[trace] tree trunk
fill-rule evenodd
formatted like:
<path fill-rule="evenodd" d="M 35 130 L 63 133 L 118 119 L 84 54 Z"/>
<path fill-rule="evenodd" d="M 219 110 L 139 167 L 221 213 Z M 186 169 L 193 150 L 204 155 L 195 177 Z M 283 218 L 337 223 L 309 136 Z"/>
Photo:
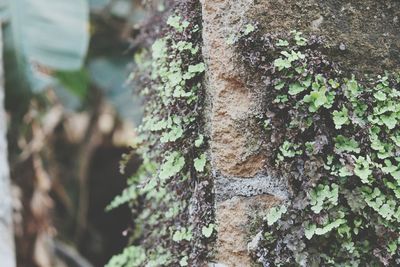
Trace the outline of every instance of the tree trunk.
<path fill-rule="evenodd" d="M 7 131 L 6 122 L 6 115 L 4 105 L 4 80 L 3 57 L 2 53 L 0 53 L 0 124 L 0 197 L 0 257 L 1 267 L 12 267 L 16 266 L 14 244 L 12 220 L 12 206 L 10 182 L 8 158 L 7 155 L 7 142 L 6 135 Z M 3 44 L 2 33 L 0 30 L 0 51 L 3 51 Z"/>

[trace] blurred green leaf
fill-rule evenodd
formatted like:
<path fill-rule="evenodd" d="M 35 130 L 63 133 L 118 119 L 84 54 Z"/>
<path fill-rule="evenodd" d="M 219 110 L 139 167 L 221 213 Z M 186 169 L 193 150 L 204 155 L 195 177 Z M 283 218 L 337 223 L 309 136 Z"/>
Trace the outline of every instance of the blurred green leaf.
<path fill-rule="evenodd" d="M 56 72 L 55 76 L 64 87 L 77 96 L 78 96 L 81 100 L 85 98 L 87 94 L 89 85 L 89 76 L 86 70 L 82 69 L 78 71 L 69 71 L 71 72 L 64 71 L 60 71 Z"/>
<path fill-rule="evenodd" d="M 87 50 L 89 37 L 88 12 L 88 4 L 86 0 L 55 0 L 51 1 L 45 0 L 9 0 L 14 39 L 17 52 L 22 59 L 30 64 L 36 63 L 52 69 L 69 71 L 81 69 Z"/>
<path fill-rule="evenodd" d="M 0 0 L 0 18 L 2 22 L 8 21 L 9 19 L 9 15 L 8 0 Z"/>

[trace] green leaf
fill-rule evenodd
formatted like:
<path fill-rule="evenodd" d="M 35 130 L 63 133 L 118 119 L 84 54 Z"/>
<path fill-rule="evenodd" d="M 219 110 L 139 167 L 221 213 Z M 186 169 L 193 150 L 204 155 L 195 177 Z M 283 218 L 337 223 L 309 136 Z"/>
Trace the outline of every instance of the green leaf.
<path fill-rule="evenodd" d="M 341 177 L 347 177 L 353 175 L 353 174 L 349 169 L 347 166 L 347 165 L 340 167 L 339 172 L 338 170 L 338 175 Z"/>
<path fill-rule="evenodd" d="M 172 238 L 173 241 L 178 242 L 183 241 L 181 240 L 191 241 L 193 237 L 191 229 L 189 229 L 183 228 L 183 229 L 175 231 Z"/>
<path fill-rule="evenodd" d="M 109 211 L 118 207 L 131 201 L 137 197 L 138 196 L 138 192 L 137 185 L 132 185 L 124 189 L 122 193 L 114 198 L 110 204 L 106 207 L 106 211 Z"/>
<path fill-rule="evenodd" d="M 398 170 L 390 173 L 392 176 L 399 184 L 400 186 L 400 170 Z"/>
<path fill-rule="evenodd" d="M 398 246 L 397 247 L 397 243 L 394 241 L 393 241 L 389 243 L 387 247 L 387 251 L 392 255 L 395 254 L 396 251 Z"/>
<path fill-rule="evenodd" d="M 279 72 L 280 71 L 284 69 L 287 69 L 291 67 L 291 64 L 289 60 L 287 59 L 279 58 L 274 61 L 274 66 L 278 68 Z"/>
<path fill-rule="evenodd" d="M 183 79 L 182 73 L 179 71 L 175 72 L 172 72 L 168 74 L 168 78 L 170 82 L 171 86 L 174 86 L 172 87 L 179 85 L 180 83 Z"/>
<path fill-rule="evenodd" d="M 336 80 L 331 79 L 327 82 L 330 84 L 333 89 L 337 89 L 340 85 Z"/>
<path fill-rule="evenodd" d="M 275 44 L 278 46 L 283 46 L 281 47 L 285 46 L 288 46 L 289 44 L 289 42 L 285 40 L 279 39 L 277 43 Z"/>
<path fill-rule="evenodd" d="M 247 35 L 254 31 L 255 29 L 254 25 L 250 24 L 248 24 L 245 26 L 244 35 Z"/>
<path fill-rule="evenodd" d="M 206 155 L 204 152 L 201 156 L 195 159 L 194 160 L 194 166 L 197 172 L 203 172 L 206 164 Z"/>
<path fill-rule="evenodd" d="M 360 150 L 359 145 L 352 137 L 351 139 L 343 136 L 344 135 L 338 135 L 335 139 L 335 147 L 337 151 L 337 152 L 341 153 L 342 152 L 349 152 L 360 153 Z"/>
<path fill-rule="evenodd" d="M 182 169 L 185 164 L 185 160 L 183 156 L 178 152 L 174 151 L 170 155 L 166 157 L 165 161 L 161 167 L 160 174 L 159 172 L 159 177 L 161 180 L 165 180 L 177 174 Z"/>
<path fill-rule="evenodd" d="M 304 102 L 309 103 L 310 103 L 309 110 L 311 112 L 315 112 L 328 101 L 327 96 L 326 98 L 325 91 L 323 90 L 316 90 L 318 91 L 313 91 L 308 95 L 306 95 L 303 99 Z"/>
<path fill-rule="evenodd" d="M 78 71 L 60 71 L 56 72 L 55 76 L 60 82 L 63 86 L 81 99 L 84 99 L 87 93 L 89 84 L 89 77 L 87 72 L 83 69 L 82 69 Z"/>
<path fill-rule="evenodd" d="M 315 230 L 315 234 L 318 235 L 323 235 L 331 231 L 335 228 L 337 228 L 341 225 L 347 222 L 346 221 L 345 219 L 338 219 L 330 223 L 322 228 L 318 228 Z"/>
<path fill-rule="evenodd" d="M 347 81 L 346 85 L 346 89 L 347 89 L 345 93 L 348 98 L 351 99 L 358 96 L 360 94 L 361 90 L 357 82 L 353 77 L 351 80 Z"/>
<path fill-rule="evenodd" d="M 270 208 L 270 209 L 266 216 L 267 222 L 267 223 L 270 227 L 272 225 L 280 219 L 283 214 L 287 212 L 287 208 L 284 206 L 279 207 L 281 208 L 274 207 Z"/>
<path fill-rule="evenodd" d="M 385 93 L 381 91 L 377 91 L 379 92 L 374 93 L 374 98 L 380 101 L 384 101 L 388 98 L 387 97 Z"/>
<path fill-rule="evenodd" d="M 146 252 L 144 248 L 140 246 L 130 246 L 126 248 L 125 248 L 121 254 L 113 256 L 110 260 L 105 266 L 106 267 L 114 267 L 131 266 L 133 267 L 142 266 L 143 264 L 146 260 Z"/>
<path fill-rule="evenodd" d="M 188 68 L 188 72 L 195 73 L 201 73 L 205 71 L 205 64 L 203 63 L 199 63 L 195 65 L 190 65 Z"/>
<path fill-rule="evenodd" d="M 326 185 L 320 184 L 317 187 L 310 192 L 310 199 L 311 209 L 314 213 L 319 214 L 324 207 L 328 208 L 331 206 L 336 206 L 338 202 L 338 190 L 339 188 L 337 184 L 333 184 L 331 185 L 332 191 L 329 186 L 330 185 Z"/>
<path fill-rule="evenodd" d="M 301 150 L 298 150 L 298 145 L 293 144 L 288 141 L 284 141 L 284 143 L 279 147 L 280 154 L 277 155 L 280 156 L 284 158 L 292 158 L 296 156 L 301 154 Z"/>
<path fill-rule="evenodd" d="M 398 167 L 395 165 L 393 165 L 391 161 L 387 159 L 383 161 L 385 165 L 381 169 L 383 173 L 387 174 L 397 171 Z"/>
<path fill-rule="evenodd" d="M 302 36 L 302 32 L 299 32 L 294 30 L 290 32 L 293 34 L 295 41 L 298 46 L 305 46 L 307 44 L 307 40 Z"/>
<path fill-rule="evenodd" d="M 289 92 L 288 90 L 289 95 L 296 95 L 302 92 L 307 88 L 303 86 L 299 83 L 297 82 L 293 84 L 290 84 L 289 87 Z"/>
<path fill-rule="evenodd" d="M 56 1 L 38 0 L 33 1 L 29 0 L 13 0 L 9 1 L 11 13 L 11 21 L 15 46 L 18 54 L 27 64 L 36 63 L 52 69 L 66 71 L 72 71 L 79 70 L 83 64 L 87 49 L 89 40 L 89 13 L 87 1 L 83 0 Z"/>
<path fill-rule="evenodd" d="M 281 81 L 278 81 L 280 82 L 276 83 L 274 87 L 276 90 L 280 90 L 285 86 L 285 82 Z"/>
<path fill-rule="evenodd" d="M 335 111 L 332 113 L 333 117 L 333 120 L 335 125 L 335 129 L 341 129 L 343 125 L 346 125 L 350 123 L 348 112 L 348 108 L 344 107 L 340 110 L 342 111 Z"/>
<path fill-rule="evenodd" d="M 179 262 L 180 266 L 185 267 L 183 266 L 188 266 L 188 256 L 184 256 L 184 258 L 183 256 Z"/>
<path fill-rule="evenodd" d="M 205 226 L 202 227 L 202 235 L 207 238 L 211 237 L 212 234 L 214 230 L 215 226 L 214 224 L 209 224 L 207 227 Z"/>
<path fill-rule="evenodd" d="M 187 21 L 182 21 L 181 23 L 181 17 L 177 15 L 172 15 L 168 18 L 167 23 L 167 24 L 179 32 L 183 32 L 185 28 L 186 29 L 189 25 L 189 22 Z"/>
<path fill-rule="evenodd" d="M 309 88 L 311 85 L 312 79 L 309 75 L 306 80 L 301 81 L 301 83 L 304 87 Z"/>
<path fill-rule="evenodd" d="M 395 113 L 390 114 L 392 115 L 381 115 L 380 118 L 382 122 L 386 125 L 388 129 L 394 129 L 397 123 L 397 117 Z"/>
<path fill-rule="evenodd" d="M 157 59 L 165 57 L 165 56 L 167 52 L 166 40 L 163 38 L 156 40 L 151 47 L 152 55 L 153 60 L 157 60 Z"/>
<path fill-rule="evenodd" d="M 314 236 L 316 228 L 317 228 L 315 224 L 309 224 L 304 228 L 305 232 L 305 235 L 308 240 L 309 240 Z"/>
<path fill-rule="evenodd" d="M 183 134 L 183 130 L 181 126 L 173 126 L 169 132 L 166 132 L 161 136 L 160 141 L 162 143 L 173 142 L 179 139 Z"/>
<path fill-rule="evenodd" d="M 195 141 L 195 147 L 199 148 L 204 142 L 204 135 L 200 134 L 199 136 Z"/>
<path fill-rule="evenodd" d="M 288 99 L 287 95 L 278 95 L 274 100 L 273 102 L 276 103 L 285 103 L 289 100 Z"/>
<path fill-rule="evenodd" d="M 370 182 L 368 179 L 371 174 L 372 174 L 372 170 L 370 168 L 369 159 L 368 161 L 368 156 L 365 158 L 361 156 L 357 158 L 356 158 L 354 171 L 355 175 L 356 175 L 361 178 L 361 180 L 363 183 L 370 184 Z"/>
<path fill-rule="evenodd" d="M 387 219 L 391 219 L 391 218 L 394 214 L 395 213 L 396 203 L 392 201 L 387 201 L 387 203 L 383 204 L 379 209 L 379 213 L 383 218 Z"/>
<path fill-rule="evenodd" d="M 306 56 L 299 51 L 296 51 L 298 52 L 292 50 L 291 52 L 290 50 L 290 53 L 286 51 L 282 51 L 281 54 L 285 56 L 289 62 L 293 62 L 300 59 L 304 59 L 305 57 Z"/>

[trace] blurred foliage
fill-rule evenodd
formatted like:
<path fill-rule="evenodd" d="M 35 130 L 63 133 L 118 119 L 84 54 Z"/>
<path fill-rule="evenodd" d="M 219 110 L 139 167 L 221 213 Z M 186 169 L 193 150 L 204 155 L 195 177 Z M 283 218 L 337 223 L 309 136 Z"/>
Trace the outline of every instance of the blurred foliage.
<path fill-rule="evenodd" d="M 128 39 L 136 33 L 132 25 L 146 14 L 138 1 L 103 1 L 105 5 L 95 5 L 87 0 L 55 1 L 0 0 L 0 15 L 4 22 L 3 29 L 5 34 L 6 104 L 10 116 L 9 147 L 14 182 L 22 192 L 20 199 L 22 206 L 20 232 L 18 238 L 18 252 L 20 266 L 53 266 L 55 253 L 51 239 L 57 238 L 74 245 L 97 266 L 103 265 L 113 253 L 121 249 L 126 240 L 120 233 L 125 230 L 129 215 L 127 208 L 108 214 L 103 213 L 105 206 L 121 189 L 125 179 L 117 174 L 119 157 L 135 135 L 130 124 L 140 122 L 140 98 L 133 98 L 131 87 L 125 86 L 128 75 L 134 66 L 127 63 L 133 58 Z M 54 237 L 54 226 L 58 231 L 58 236 Z M 41 207 L 38 199 L 46 201 Z M 34 254 L 39 250 L 43 251 L 41 255 Z M 34 160 L 40 164 L 32 167 Z M 31 192 L 41 192 L 32 196 Z M 90 36 L 92 40 L 88 50 Z"/>
<path fill-rule="evenodd" d="M 65 88 L 69 90 L 73 93 L 77 95 L 80 99 L 84 100 L 88 91 L 89 81 L 89 77 L 88 72 L 84 69 L 80 69 L 82 70 L 68 72 L 66 71 L 58 71 L 55 73 L 55 77 L 59 80 L 61 84 L 63 84 Z"/>
<path fill-rule="evenodd" d="M 51 85 L 54 81 L 50 78 L 52 71 L 73 71 L 81 69 L 87 50 L 89 39 L 89 10 L 86 0 L 58 1 L 51 1 L 51 2 L 40 0 L 35 1 L 19 0 L 8 1 L 9 14 L 10 12 L 9 21 L 12 31 L 13 47 L 16 56 L 18 69 L 22 78 L 27 80 L 30 88 L 36 91 L 40 91 Z"/>

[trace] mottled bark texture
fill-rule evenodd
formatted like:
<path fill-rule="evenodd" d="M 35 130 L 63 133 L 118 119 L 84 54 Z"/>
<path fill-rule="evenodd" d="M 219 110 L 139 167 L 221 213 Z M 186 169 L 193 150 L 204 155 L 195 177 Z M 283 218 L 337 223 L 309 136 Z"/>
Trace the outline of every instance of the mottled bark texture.
<path fill-rule="evenodd" d="M 6 115 L 4 107 L 4 81 L 3 58 L 3 42 L 2 35 L 0 29 L 0 101 L 0 265 L 3 267 L 15 267 L 16 265 L 15 259 L 14 242 L 12 222 L 12 207 L 10 183 L 9 168 L 7 153 L 7 144 L 6 135 L 7 131 L 6 122 Z"/>
<path fill-rule="evenodd" d="M 266 33 L 287 32 L 293 30 L 319 35 L 325 38 L 327 46 L 325 52 L 335 61 L 341 64 L 343 69 L 351 74 L 380 73 L 386 70 L 393 70 L 400 65 L 400 35 L 399 31 L 400 2 L 393 0 L 376 1 L 372 0 L 358 0 L 352 1 L 336 0 L 201 0 L 203 20 L 203 54 L 207 67 L 206 91 L 209 99 L 207 124 L 211 139 L 211 160 L 215 182 L 216 200 L 216 215 L 218 227 L 218 234 L 216 246 L 216 266 L 252 266 L 252 261 L 248 255 L 247 246 L 251 238 L 251 224 L 264 215 L 267 209 L 288 197 L 289 190 L 284 179 L 268 175 L 269 171 L 264 168 L 266 158 L 262 148 L 261 126 L 257 123 L 257 119 L 262 111 L 262 107 L 266 105 L 261 88 L 266 86 L 257 86 L 258 76 L 251 80 L 245 79 L 247 70 L 240 61 L 240 52 L 228 41 L 230 36 L 239 36 L 247 24 L 251 23 Z"/>

